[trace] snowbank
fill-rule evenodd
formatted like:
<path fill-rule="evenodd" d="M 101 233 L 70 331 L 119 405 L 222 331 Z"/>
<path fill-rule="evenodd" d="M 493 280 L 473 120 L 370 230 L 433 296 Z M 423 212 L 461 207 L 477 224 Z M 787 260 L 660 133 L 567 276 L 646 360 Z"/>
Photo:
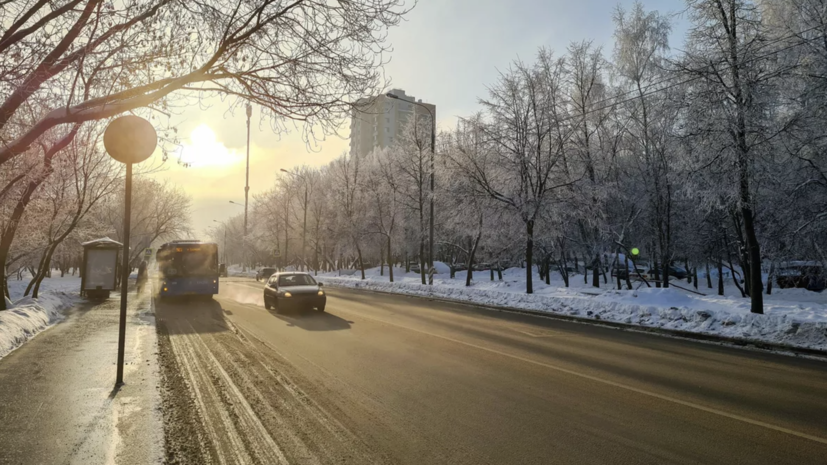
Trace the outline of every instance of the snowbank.
<path fill-rule="evenodd" d="M 0 311 L 0 359 L 38 334 L 63 318 L 62 311 L 76 303 L 79 299 L 80 278 L 76 277 L 55 278 L 45 278 L 41 285 L 38 298 L 22 297 L 29 279 L 19 281 L 13 280 L 9 282 L 9 290 L 12 297 L 13 307 L 5 311 Z"/>
<path fill-rule="evenodd" d="M 506 270 L 503 281 L 488 281 L 488 272 L 474 272 L 477 279 L 472 287 L 464 287 L 465 272 L 458 273 L 454 281 L 443 275 L 430 286 L 420 284 L 418 275 L 395 270 L 395 283 L 388 283 L 388 276 L 378 276 L 378 269 L 371 269 L 364 281 L 355 276 L 337 276 L 337 272 L 320 275 L 319 279 L 330 285 L 428 297 L 443 298 L 484 305 L 536 311 L 594 320 L 607 321 L 654 328 L 661 328 L 827 351 L 827 293 L 819 294 L 799 289 L 775 290 L 772 296 L 766 296 L 764 315 L 749 314 L 749 300 L 742 298 L 730 289 L 731 296 L 702 296 L 675 289 L 642 288 L 635 290 L 610 290 L 593 288 L 583 283 L 582 275 L 572 276 L 570 288 L 561 287 L 562 282 L 552 281 L 552 285 L 546 285 L 535 276 L 535 294 L 525 294 L 525 269 Z"/>

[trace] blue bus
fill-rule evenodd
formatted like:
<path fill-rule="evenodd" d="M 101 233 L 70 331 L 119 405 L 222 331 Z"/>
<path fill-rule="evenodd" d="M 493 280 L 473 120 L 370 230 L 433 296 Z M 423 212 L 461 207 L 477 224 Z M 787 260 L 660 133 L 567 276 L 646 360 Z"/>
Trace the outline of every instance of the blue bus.
<path fill-rule="evenodd" d="M 192 295 L 211 296 L 219 292 L 219 284 L 218 247 L 216 243 L 205 242 L 194 240 L 183 240 L 166 243 L 160 246 L 156 254 L 156 260 L 158 272 L 158 286 L 157 293 L 158 297 Z"/>

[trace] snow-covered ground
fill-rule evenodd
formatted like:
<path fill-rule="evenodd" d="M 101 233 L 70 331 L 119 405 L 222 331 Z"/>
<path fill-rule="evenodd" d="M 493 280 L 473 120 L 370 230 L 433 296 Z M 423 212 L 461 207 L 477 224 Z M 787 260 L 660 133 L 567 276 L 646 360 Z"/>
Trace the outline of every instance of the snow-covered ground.
<path fill-rule="evenodd" d="M 255 278 L 256 274 L 256 269 L 252 268 L 248 268 L 247 271 L 242 271 L 243 267 L 240 265 L 230 265 L 228 268 L 228 276 L 243 277 Z"/>
<path fill-rule="evenodd" d="M 358 270 L 351 275 L 344 275 L 354 270 L 321 274 L 317 279 L 333 285 L 412 295 L 444 298 L 486 305 L 538 311 L 596 320 L 609 321 L 649 327 L 657 327 L 822 350 L 827 350 L 827 292 L 816 293 L 800 289 L 774 289 L 772 295 L 765 296 L 765 315 L 750 314 L 749 299 L 742 298 L 730 279 L 726 284 L 725 296 L 717 296 L 717 286 L 709 290 L 703 277 L 698 290 L 703 296 L 673 288 L 666 289 L 648 288 L 642 283 L 632 283 L 638 289 L 617 291 L 611 279 L 599 289 L 584 283 L 583 275 L 571 276 L 571 287 L 565 288 L 559 273 L 552 273 L 551 285 L 547 285 L 534 273 L 535 294 L 525 295 L 525 269 L 515 268 L 504 271 L 502 281 L 490 281 L 489 271 L 475 272 L 471 288 L 465 287 L 465 272 L 458 272 L 452 281 L 444 267 L 437 267 L 440 273 L 434 276 L 434 286 L 423 286 L 417 273 L 404 273 L 404 269 L 394 268 L 395 282 L 389 284 L 387 267 L 384 276 L 380 276 L 378 268 L 366 270 L 366 280 L 362 281 Z M 678 285 L 694 290 L 684 281 L 677 281 Z"/>
<path fill-rule="evenodd" d="M 0 359 L 6 355 L 63 318 L 62 311 L 76 303 L 79 299 L 80 278 L 71 276 L 60 278 L 60 271 L 55 271 L 52 278 L 45 278 L 41 285 L 38 299 L 23 296 L 30 279 L 27 275 L 20 281 L 13 279 L 9 280 L 9 289 L 13 306 L 8 310 L 0 312 Z"/>

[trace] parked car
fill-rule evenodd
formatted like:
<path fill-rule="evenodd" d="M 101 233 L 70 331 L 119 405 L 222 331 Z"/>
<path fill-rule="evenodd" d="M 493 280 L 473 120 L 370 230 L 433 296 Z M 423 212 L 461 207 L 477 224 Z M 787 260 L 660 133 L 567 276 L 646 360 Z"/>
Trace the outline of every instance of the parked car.
<path fill-rule="evenodd" d="M 269 278 L 263 292 L 264 305 L 266 309 L 275 309 L 277 313 L 291 309 L 301 310 L 314 308 L 321 312 L 325 312 L 326 298 L 322 283 L 318 283 L 309 273 L 297 272 L 284 272 L 273 274 Z"/>
<path fill-rule="evenodd" d="M 793 261 L 781 265 L 778 270 L 776 280 L 780 288 L 801 288 L 813 291 L 820 292 L 827 288 L 827 271 L 821 263 L 812 261 Z"/>
<path fill-rule="evenodd" d="M 221 263 L 223 264 L 219 264 L 219 276 L 222 277 L 227 277 L 228 275 L 226 264 Z"/>
<path fill-rule="evenodd" d="M 479 263 L 474 263 L 473 267 L 473 271 L 487 271 L 491 269 L 493 265 L 491 263 L 485 262 L 481 262 Z"/>
<path fill-rule="evenodd" d="M 669 265 L 669 275 L 678 279 L 682 280 L 687 278 L 688 274 L 687 270 L 681 267 L 673 265 Z"/>
<path fill-rule="evenodd" d="M 649 279 L 649 268 L 641 263 L 636 264 L 636 266 L 629 262 L 628 269 L 626 269 L 623 265 L 619 265 L 613 268 L 611 274 L 612 278 L 620 277 L 620 279 L 626 279 L 629 272 L 629 279 L 640 279 L 641 276 L 644 279 Z"/>
<path fill-rule="evenodd" d="M 459 263 L 455 263 L 451 265 L 450 265 L 452 269 L 453 267 L 454 272 L 466 271 L 468 267 L 467 268 L 467 263 L 463 263 L 461 262 Z M 473 269 L 475 270 L 477 269 L 475 264 Z"/>
<path fill-rule="evenodd" d="M 256 272 L 256 281 L 259 281 L 266 280 L 278 270 L 274 268 L 265 267 L 260 269 Z"/>

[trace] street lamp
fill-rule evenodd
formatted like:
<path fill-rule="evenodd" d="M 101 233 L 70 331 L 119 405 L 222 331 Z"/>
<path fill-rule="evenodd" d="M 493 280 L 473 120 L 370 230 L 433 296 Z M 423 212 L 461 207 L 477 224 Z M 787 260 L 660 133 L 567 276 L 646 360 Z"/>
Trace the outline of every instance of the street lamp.
<path fill-rule="evenodd" d="M 301 258 L 302 256 L 302 262 L 303 271 L 305 271 L 306 263 L 306 236 L 307 216 L 308 194 L 308 185 L 307 180 L 304 176 L 294 172 L 290 172 L 284 169 L 279 170 L 295 178 L 300 178 L 304 183 L 305 190 L 304 191 L 304 201 L 303 224 L 302 249 Z"/>
<path fill-rule="evenodd" d="M 435 137 L 436 127 L 435 116 L 429 107 L 421 103 L 412 100 L 408 102 L 423 108 L 429 113 L 432 122 L 431 141 L 430 168 L 430 197 L 429 208 L 430 212 L 429 217 L 429 251 L 428 255 L 429 264 L 429 268 L 433 268 L 434 252 L 434 188 L 435 184 L 434 179 L 434 171 Z M 392 99 L 401 100 L 399 96 L 388 92 L 385 96 Z M 429 277 L 429 284 L 433 284 L 433 278 L 431 274 Z"/>

